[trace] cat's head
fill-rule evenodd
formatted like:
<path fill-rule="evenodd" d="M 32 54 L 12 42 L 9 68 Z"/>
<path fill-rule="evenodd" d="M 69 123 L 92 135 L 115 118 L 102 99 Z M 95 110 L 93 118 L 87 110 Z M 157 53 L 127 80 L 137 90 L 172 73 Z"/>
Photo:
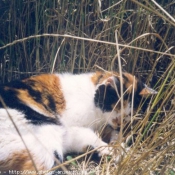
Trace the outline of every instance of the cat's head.
<path fill-rule="evenodd" d="M 157 92 L 149 87 L 134 76 L 128 73 L 123 73 L 121 77 L 118 73 L 106 72 L 104 73 L 100 72 L 96 72 L 96 73 L 93 77 L 93 82 L 96 83 L 96 91 L 95 95 L 94 100 L 96 107 L 100 108 L 106 116 L 107 118 L 108 124 L 110 124 L 115 130 L 121 122 L 121 96 L 124 96 L 123 97 L 123 112 L 124 120 L 126 120 L 130 119 L 131 108 L 132 100 L 133 102 L 133 106 L 135 110 L 138 107 L 141 100 L 143 98 L 147 97 L 152 94 L 156 94 Z M 121 95 L 121 78 L 122 80 L 123 94 Z"/>

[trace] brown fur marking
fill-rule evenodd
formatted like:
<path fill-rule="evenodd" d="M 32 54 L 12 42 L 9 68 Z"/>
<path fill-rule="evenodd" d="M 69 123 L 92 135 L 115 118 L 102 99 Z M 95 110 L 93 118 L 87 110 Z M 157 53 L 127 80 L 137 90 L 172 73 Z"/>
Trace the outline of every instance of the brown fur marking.
<path fill-rule="evenodd" d="M 52 109 L 49 109 L 49 101 L 48 97 L 51 96 L 54 101 L 54 103 L 56 106 L 56 113 L 59 114 L 61 114 L 63 110 L 64 111 L 66 104 L 61 88 L 59 77 L 55 75 L 43 74 L 44 75 L 34 76 L 24 80 L 23 81 L 35 91 L 41 95 L 41 98 L 42 102 L 40 103 L 36 101 L 35 97 L 34 97 L 29 94 L 28 90 L 19 89 L 18 92 L 18 98 L 25 104 L 29 106 L 31 106 L 43 113 L 47 115 L 47 116 L 54 117 Z"/>
<path fill-rule="evenodd" d="M 99 84 L 99 81 L 103 75 L 103 73 L 99 71 L 98 71 L 96 72 L 95 72 L 91 78 L 91 80 L 95 86 L 96 85 Z"/>
<path fill-rule="evenodd" d="M 36 175 L 36 171 L 28 153 L 26 150 L 24 150 L 22 151 L 13 153 L 10 157 L 7 157 L 9 158 L 3 161 L 0 161 L 0 170 L 6 172 L 6 175 L 11 174 L 10 171 L 22 171 L 27 173 L 25 174 Z M 42 171 L 46 170 L 43 165 L 40 165 L 35 162 L 36 164 L 37 169 L 38 171 Z"/>
<path fill-rule="evenodd" d="M 95 72 L 91 78 L 91 81 L 95 84 L 93 85 L 101 84 L 103 81 L 108 79 L 109 77 L 114 76 L 119 77 L 118 73 L 114 72 L 116 73 L 110 72 L 104 72 L 98 71 L 96 72 Z"/>
<path fill-rule="evenodd" d="M 123 79 L 123 83 L 125 87 L 126 88 L 128 93 L 132 93 L 133 87 L 133 83 L 134 85 L 134 90 L 136 93 L 137 87 L 137 80 L 136 76 L 134 81 L 134 76 L 128 73 L 123 73 L 124 77 Z"/>

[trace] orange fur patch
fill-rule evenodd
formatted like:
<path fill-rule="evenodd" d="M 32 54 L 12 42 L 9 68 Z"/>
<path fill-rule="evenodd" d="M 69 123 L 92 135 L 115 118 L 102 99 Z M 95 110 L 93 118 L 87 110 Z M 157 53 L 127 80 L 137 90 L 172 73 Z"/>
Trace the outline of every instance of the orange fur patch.
<path fill-rule="evenodd" d="M 18 97 L 23 103 L 36 109 L 42 113 L 46 114 L 46 115 L 51 117 L 55 117 L 53 114 L 53 110 L 51 109 L 49 109 L 49 101 L 48 97 L 50 96 L 53 98 L 55 106 L 56 106 L 56 113 L 59 114 L 61 114 L 63 110 L 64 112 L 65 106 L 66 106 L 64 97 L 62 92 L 61 89 L 60 81 L 58 76 L 49 74 L 42 74 L 44 75 L 34 76 L 29 78 L 22 81 L 25 83 L 29 86 L 36 92 L 40 94 L 41 98 L 41 103 L 37 102 L 34 96 L 31 96 L 28 90 L 19 89 L 15 90 L 18 92 Z"/>
<path fill-rule="evenodd" d="M 93 85 L 101 84 L 103 81 L 108 79 L 109 77 L 114 76 L 119 77 L 119 74 L 115 72 L 116 73 L 110 72 L 104 72 L 98 71 L 96 72 L 95 72 L 91 78 L 91 81 L 95 84 Z"/>
<path fill-rule="evenodd" d="M 123 83 L 125 87 L 126 88 L 128 93 L 132 93 L 133 86 L 134 86 L 134 90 L 136 93 L 137 87 L 137 78 L 135 77 L 134 79 L 134 76 L 128 73 L 123 73 L 123 75 L 127 78 L 123 78 Z"/>
<path fill-rule="evenodd" d="M 103 75 L 103 73 L 99 71 L 98 71 L 96 72 L 95 72 L 91 78 L 91 80 L 95 86 L 96 85 L 99 84 L 99 81 Z"/>
<path fill-rule="evenodd" d="M 12 171 L 10 172 L 14 171 L 13 172 L 17 171 L 21 171 L 25 172 L 24 171 L 29 174 L 35 175 L 36 173 L 36 171 L 28 153 L 26 150 L 24 150 L 22 151 L 13 153 L 9 158 L 3 161 L 0 161 L 0 170 L 6 172 L 8 174 L 13 174 L 9 172 Z M 37 171 L 42 171 L 47 170 L 43 167 L 45 166 L 39 165 L 35 162 L 37 164 L 35 164 L 37 168 Z M 22 174 L 21 172 L 20 174 Z"/>

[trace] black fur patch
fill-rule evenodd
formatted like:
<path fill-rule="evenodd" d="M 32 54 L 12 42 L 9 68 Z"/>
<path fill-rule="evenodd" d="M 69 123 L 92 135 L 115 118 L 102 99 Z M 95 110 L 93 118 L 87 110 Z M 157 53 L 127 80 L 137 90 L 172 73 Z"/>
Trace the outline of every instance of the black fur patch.
<path fill-rule="evenodd" d="M 53 168 L 54 167 L 58 165 L 58 163 L 62 163 L 63 161 L 63 160 L 60 155 L 59 155 L 57 151 L 54 151 L 54 157 L 60 162 L 55 161 L 54 164 Z M 59 168 L 53 172 L 52 173 L 53 175 L 64 174 L 66 175 L 67 173 L 62 170 L 62 168 Z"/>
<path fill-rule="evenodd" d="M 112 111 L 113 107 L 112 105 L 116 104 L 116 102 L 117 102 L 119 98 L 115 89 L 110 85 L 100 85 L 96 91 L 94 99 L 95 105 L 100 108 L 103 112 L 108 112 Z M 117 89 L 118 87 L 120 85 L 117 85 Z"/>
<path fill-rule="evenodd" d="M 63 162 L 63 160 L 61 156 L 59 155 L 57 151 L 54 151 L 54 155 L 57 160 L 61 163 Z M 58 164 L 55 160 L 55 164 L 57 165 Z"/>
<path fill-rule="evenodd" d="M 41 97 L 41 93 L 38 92 L 33 90 L 30 86 L 27 85 L 23 82 L 19 81 L 15 81 L 11 83 L 9 83 L 5 86 L 0 86 L 0 95 L 2 98 L 6 106 L 13 109 L 16 109 L 24 113 L 26 119 L 29 120 L 30 123 L 37 125 L 45 124 L 47 123 L 60 125 L 60 123 L 58 119 L 56 118 L 51 118 L 42 114 L 39 113 L 22 103 L 17 97 L 18 93 L 18 89 L 28 90 L 29 94 L 38 102 L 42 103 Z M 53 103 L 53 101 L 50 96 L 49 98 L 49 102 L 50 107 Z M 4 108 L 3 104 L 0 101 L 0 108 Z M 6 90 L 4 89 L 7 88 Z"/>
<path fill-rule="evenodd" d="M 137 108 L 139 105 L 141 101 L 142 97 L 142 96 L 138 94 L 142 91 L 143 87 L 144 89 L 144 84 L 140 81 L 138 81 L 137 84 L 137 90 L 134 95 L 134 108 Z"/>
<path fill-rule="evenodd" d="M 49 94 L 47 94 L 46 98 L 48 99 L 49 103 L 48 104 L 45 108 L 50 111 L 50 110 L 56 113 L 56 107 L 54 98 Z"/>

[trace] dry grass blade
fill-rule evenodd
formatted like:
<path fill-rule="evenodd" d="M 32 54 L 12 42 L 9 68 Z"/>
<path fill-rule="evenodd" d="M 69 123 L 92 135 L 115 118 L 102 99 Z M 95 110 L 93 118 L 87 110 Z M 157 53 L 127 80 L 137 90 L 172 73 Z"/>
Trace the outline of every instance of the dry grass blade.
<path fill-rule="evenodd" d="M 4 49 L 10 46 L 12 46 L 18 43 L 35 38 L 45 37 L 49 36 L 47 37 L 60 37 L 69 38 L 83 40 L 91 42 L 95 42 L 100 43 L 111 45 L 116 45 L 116 43 L 105 41 L 98 40 L 94 39 L 85 38 L 81 37 L 73 36 L 65 34 L 64 35 L 58 34 L 48 34 L 46 33 L 44 34 L 31 36 L 24 38 L 16 40 L 11 43 L 9 43 L 1 47 L 0 46 L 0 50 Z M 136 47 L 122 44 L 117 44 L 121 47 L 133 49 L 145 51 L 159 54 L 173 57 L 175 56 L 173 54 L 163 53 L 165 52 L 160 52 L 156 51 L 143 48 Z"/>
<path fill-rule="evenodd" d="M 121 143 L 122 143 L 123 133 L 123 122 L 124 108 L 123 101 L 124 103 L 123 94 L 123 80 L 122 76 L 120 76 L 120 83 L 121 81 L 120 85 L 120 89 L 121 93 L 120 91 L 121 97 L 121 125 L 120 134 L 119 138 L 122 139 L 118 142 Z M 119 71 L 119 75 L 123 75 L 122 74 L 122 66 L 120 56 L 120 52 L 118 43 L 118 39 L 117 32 L 119 31 L 115 31 L 116 46 L 118 61 Z"/>
<path fill-rule="evenodd" d="M 53 64 L 51 71 L 52 74 L 54 71 L 54 69 L 57 57 L 58 57 L 58 54 L 60 50 L 61 45 L 62 45 L 65 40 L 65 38 L 64 38 L 61 43 L 61 44 L 56 53 Z"/>

